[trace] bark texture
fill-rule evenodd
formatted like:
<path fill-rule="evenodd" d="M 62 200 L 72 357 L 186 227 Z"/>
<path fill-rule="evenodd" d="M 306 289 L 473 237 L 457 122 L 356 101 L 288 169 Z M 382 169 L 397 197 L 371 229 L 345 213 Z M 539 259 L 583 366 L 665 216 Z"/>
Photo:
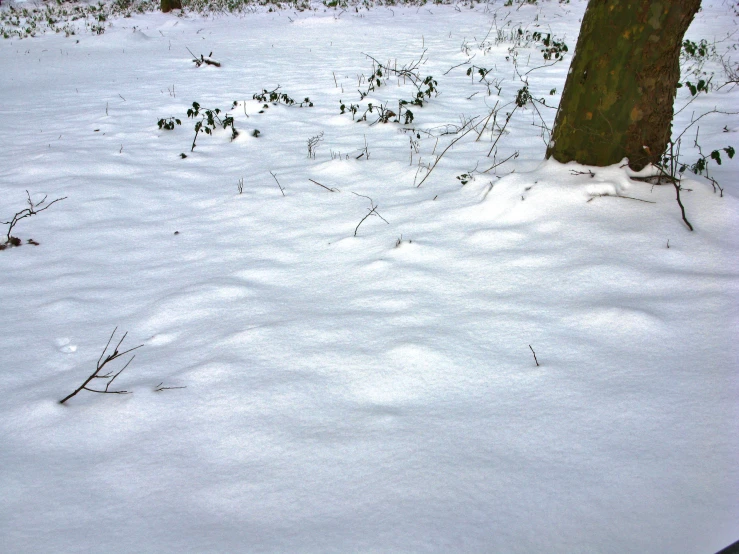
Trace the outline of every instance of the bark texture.
<path fill-rule="evenodd" d="M 181 0 L 161 0 L 160 6 L 163 13 L 167 13 L 173 9 L 182 9 L 182 5 Z"/>
<path fill-rule="evenodd" d="M 628 158 L 630 168 L 638 170 L 659 160 L 670 138 L 674 99 L 680 74 L 679 59 L 683 37 L 700 5 L 700 0 L 590 0 L 583 19 L 579 36 L 546 156 L 565 163 L 573 160 L 586 165 L 607 166 Z"/>

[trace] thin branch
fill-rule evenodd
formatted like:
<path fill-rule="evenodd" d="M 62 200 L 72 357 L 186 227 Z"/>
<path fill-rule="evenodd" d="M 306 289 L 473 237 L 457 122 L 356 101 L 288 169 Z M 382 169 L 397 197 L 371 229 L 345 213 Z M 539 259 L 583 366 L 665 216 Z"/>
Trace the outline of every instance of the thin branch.
<path fill-rule="evenodd" d="M 374 204 L 374 201 L 370 197 L 353 192 L 351 193 L 361 197 L 367 198 L 370 202 L 370 208 L 367 214 L 360 221 L 356 227 L 354 233 L 354 237 L 356 237 L 358 230 L 361 225 L 366 219 L 372 215 L 376 216 L 383 220 L 386 224 L 390 223 L 382 216 L 377 211 L 378 206 Z"/>
<path fill-rule="evenodd" d="M 537 368 L 538 366 L 539 368 L 539 364 L 535 353 L 531 345 L 529 345 L 529 347 L 531 350 L 533 354 Z"/>
<path fill-rule="evenodd" d="M 166 390 L 183 389 L 188 387 L 185 386 L 164 387 L 163 388 L 163 383 L 164 382 L 160 382 L 154 389 L 154 392 L 160 392 Z"/>
<path fill-rule="evenodd" d="M 30 193 L 26 190 L 28 207 L 16 213 L 10 221 L 0 222 L 1 223 L 9 226 L 6 235 L 6 244 L 10 242 L 12 229 L 20 220 L 37 214 L 49 208 L 54 204 L 59 201 L 66 199 L 67 197 L 58 198 L 41 208 L 40 207 L 46 202 L 47 196 L 45 196 L 39 203 L 34 203 L 30 197 Z"/>
<path fill-rule="evenodd" d="M 337 192 L 338 190 L 339 189 L 331 188 L 330 188 L 314 180 L 309 178 L 308 180 L 321 187 L 331 192 Z"/>
<path fill-rule="evenodd" d="M 529 69 L 529 70 L 522 74 L 522 76 L 525 76 L 534 71 L 540 69 L 548 67 L 550 67 L 563 60 L 565 58 L 562 56 L 554 61 L 553 63 L 546 64 Z"/>
<path fill-rule="evenodd" d="M 490 156 L 498 142 L 504 133 L 507 126 L 510 120 L 518 107 L 517 105 L 508 115 L 507 113 L 505 124 L 501 129 L 498 136 L 492 145 L 488 153 L 488 157 Z"/>
<path fill-rule="evenodd" d="M 536 102 L 532 97 L 532 105 L 536 111 L 542 123 L 544 129 L 546 130 L 550 137 L 551 137 L 551 131 L 548 127 L 537 106 L 536 105 L 537 100 Z M 543 135 L 542 137 L 544 140 L 545 144 L 548 144 L 549 140 L 550 139 L 544 139 Z"/>
<path fill-rule="evenodd" d="M 451 67 L 450 69 L 446 71 L 443 75 L 446 75 L 458 67 L 469 64 L 471 61 L 476 55 L 477 54 L 474 54 L 466 61 Z"/>
<path fill-rule="evenodd" d="M 643 182 L 655 185 L 661 185 L 663 179 L 670 183 L 679 182 L 679 179 L 668 174 L 664 173 L 665 174 L 646 176 L 630 176 L 629 179 L 636 181 Z"/>
<path fill-rule="evenodd" d="M 119 353 L 118 349 L 128 334 L 125 333 L 111 353 L 106 356 L 106 353 L 117 330 L 117 326 L 110 337 L 96 365 L 96 369 L 77 389 L 60 401 L 60 404 L 64 404 L 68 400 L 83 390 L 96 393 L 105 394 L 130 394 L 130 391 L 123 390 L 113 391 L 108 389 L 113 382 L 129 365 L 135 356 L 131 357 L 121 370 L 113 375 L 111 372 L 100 376 L 100 371 L 110 362 L 127 354 L 143 346 L 143 344 Z M 109 379 L 104 390 L 90 389 L 87 385 L 96 378 L 101 379 Z"/>
<path fill-rule="evenodd" d="M 686 216 L 685 209 L 681 201 L 680 193 L 681 187 L 678 183 L 673 183 L 676 191 L 676 195 L 677 201 L 681 210 L 683 220 L 691 231 L 695 231 L 693 227 L 687 219 Z"/>
<path fill-rule="evenodd" d="M 587 201 L 588 202 L 592 201 L 594 198 L 607 197 L 613 197 L 618 198 L 629 199 L 646 203 L 656 204 L 656 202 L 652 201 L 645 200 L 633 197 L 620 195 L 608 194 L 596 194 L 592 195 Z"/>
<path fill-rule="evenodd" d="M 491 110 L 490 114 L 486 119 L 483 126 L 476 139 L 475 142 L 479 141 L 487 126 L 491 118 L 495 115 L 495 119 L 493 120 L 493 127 L 495 124 L 495 120 L 497 117 L 497 113 L 496 109 L 499 103 L 497 100 L 495 106 Z"/>
<path fill-rule="evenodd" d="M 416 187 L 417 188 L 421 186 L 430 175 L 440 160 L 449 149 L 457 142 L 473 130 L 476 128 L 470 124 L 475 120 L 479 118 L 476 116 L 469 121 L 470 127 L 466 131 L 456 138 L 450 142 L 450 143 L 437 157 L 435 161 L 424 177 L 421 181 Z"/>
<path fill-rule="evenodd" d="M 519 155 L 519 153 L 520 152 L 516 151 L 508 157 L 501 161 L 493 164 L 491 167 L 485 170 L 480 172 L 482 174 L 487 173 L 510 160 L 512 158 L 516 159 Z"/>
<path fill-rule="evenodd" d="M 279 188 L 284 198 L 285 194 L 284 191 L 279 182 L 276 176 L 271 170 L 270 173 L 273 177 L 278 185 Z"/>
<path fill-rule="evenodd" d="M 677 143 L 683 135 L 689 129 L 696 123 L 705 116 L 710 115 L 715 113 L 727 115 L 735 115 L 739 114 L 739 112 L 727 112 L 715 109 L 702 114 L 693 121 L 691 117 L 691 122 L 676 138 L 673 142 Z"/>
<path fill-rule="evenodd" d="M 595 173 L 591 170 L 583 171 L 574 170 L 570 170 L 570 174 L 575 175 L 587 175 L 592 178 L 595 177 Z"/>

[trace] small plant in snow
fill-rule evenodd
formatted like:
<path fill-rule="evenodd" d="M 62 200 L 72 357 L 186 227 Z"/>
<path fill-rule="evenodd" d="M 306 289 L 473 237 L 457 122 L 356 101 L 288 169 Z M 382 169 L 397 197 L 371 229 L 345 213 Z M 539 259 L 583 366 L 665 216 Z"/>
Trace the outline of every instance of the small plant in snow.
<path fill-rule="evenodd" d="M 719 191 L 721 196 L 723 196 L 723 189 L 719 184 L 709 173 L 709 160 L 715 161 L 718 165 L 722 164 L 721 152 L 724 152 L 731 160 L 734 156 L 735 150 L 731 145 L 725 148 L 713 150 L 708 156 L 704 155 L 701 147 L 696 138 L 695 146 L 699 152 L 699 157 L 694 163 L 690 165 L 690 169 L 694 174 L 703 175 L 713 184 L 714 192 Z M 679 173 L 683 173 L 688 166 L 684 164 L 679 168 Z"/>
<path fill-rule="evenodd" d="M 406 125 L 412 123 L 414 119 L 414 114 L 407 106 L 415 106 L 422 107 L 427 100 L 434 96 L 438 96 L 438 82 L 431 76 L 422 77 L 419 68 L 426 62 L 424 50 L 419 59 L 401 67 L 390 63 L 382 64 L 371 56 L 365 54 L 372 62 L 372 72 L 369 77 L 362 75 L 358 76 L 359 86 L 366 83 L 365 90 L 359 89 L 360 103 L 372 92 L 386 85 L 389 78 L 393 76 L 397 79 L 398 85 L 402 83 L 411 83 L 416 89 L 411 99 L 399 99 L 397 112 L 387 108 L 387 102 L 378 105 L 368 102 L 362 115 L 358 119 L 354 118 L 361 108 L 359 104 L 352 103 L 348 106 L 340 100 L 340 114 L 350 112 L 354 121 L 367 121 L 368 114 L 377 114 L 377 119 L 371 124 L 392 122 L 397 123 L 403 121 Z"/>
<path fill-rule="evenodd" d="M 239 134 L 234 125 L 234 118 L 227 114 L 221 119 L 220 115 L 223 111 L 219 109 L 203 109 L 199 103 L 193 102 L 192 107 L 187 112 L 187 116 L 194 119 L 201 118 L 195 123 L 194 130 L 195 134 L 191 149 L 192 152 L 196 145 L 197 138 L 200 132 L 211 135 L 218 125 L 224 129 L 231 128 L 231 140 L 234 140 Z"/>
<path fill-rule="evenodd" d="M 469 181 L 473 179 L 473 175 L 469 173 L 464 173 L 456 177 L 456 179 L 459 180 L 462 186 L 466 185 Z"/>
<path fill-rule="evenodd" d="M 367 160 L 369 159 L 370 155 L 368 148 L 368 142 L 367 144 L 366 134 L 364 137 L 364 147 L 360 150 L 360 154 L 356 156 L 356 159 L 360 159 L 363 157 Z"/>
<path fill-rule="evenodd" d="M 501 85 L 502 79 L 496 79 L 490 80 L 487 75 L 493 70 L 473 65 L 467 69 L 466 74 L 473 79 L 479 74 L 479 78 L 478 82 L 484 83 L 487 88 L 488 95 L 491 95 L 491 87 L 496 89 L 498 94 L 500 94 L 502 89 Z"/>
<path fill-rule="evenodd" d="M 278 104 L 281 103 L 288 106 L 296 105 L 295 100 L 285 93 L 279 92 L 280 87 L 279 84 L 276 88 L 270 91 L 264 89 L 259 93 L 255 93 L 252 98 L 260 102 L 270 102 L 274 104 Z M 308 96 L 301 102 L 297 103 L 297 107 L 313 107 L 313 103 Z"/>
<path fill-rule="evenodd" d="M 359 108 L 360 107 L 356 104 L 350 104 L 348 108 L 345 104 L 344 104 L 342 100 L 340 100 L 340 114 L 344 114 L 348 110 L 352 115 L 352 119 L 354 120 L 356 114 Z"/>
<path fill-rule="evenodd" d="M 665 180 L 674 184 L 679 183 L 683 173 L 689 168 L 694 174 L 703 176 L 712 184 L 714 192 L 719 192 L 723 197 L 723 189 L 719 183 L 709 172 L 710 161 L 722 166 L 722 152 L 731 160 L 735 154 L 735 148 L 730 145 L 724 148 L 716 149 L 705 155 L 699 140 L 699 134 L 700 128 L 698 127 L 694 140 L 694 146 L 698 153 L 698 159 L 692 163 L 685 162 L 680 153 L 682 142 L 681 138 L 689 128 L 701 118 L 712 113 L 729 113 L 725 112 L 710 111 L 696 119 L 674 140 L 670 141 L 657 166 L 660 172 L 658 181 Z"/>
<path fill-rule="evenodd" d="M 515 101 L 516 106 L 521 108 L 525 106 L 528 102 L 532 101 L 532 96 L 529 91 L 528 86 L 525 86 L 518 90 L 517 95 Z"/>
<path fill-rule="evenodd" d="M 317 135 L 312 137 L 307 141 L 308 153 L 308 157 L 311 159 L 315 159 L 316 155 L 316 151 L 318 147 L 323 140 L 323 134 L 325 133 L 321 132 Z"/>
<path fill-rule="evenodd" d="M 159 119 L 157 123 L 159 129 L 169 130 L 173 130 L 175 125 L 181 125 L 181 120 L 173 117 L 163 118 Z"/>
<path fill-rule="evenodd" d="M 534 32 L 532 36 L 535 41 L 540 41 L 544 47 L 541 51 L 545 60 L 559 60 L 564 57 L 564 53 L 568 51 L 568 48 L 564 41 L 558 41 L 548 33 L 544 36 L 541 32 Z"/>
<path fill-rule="evenodd" d="M 402 235 L 399 235 L 401 236 L 397 238 L 395 244 L 395 248 L 399 248 L 404 242 L 406 242 L 410 244 L 412 243 L 412 240 L 404 240 Z"/>
<path fill-rule="evenodd" d="M 697 162 L 691 166 L 691 170 L 695 173 L 699 174 L 706 169 L 707 159 L 709 158 L 715 161 L 720 166 L 722 162 L 721 157 L 721 151 L 725 152 L 728 157 L 732 159 L 735 153 L 735 149 L 731 146 L 718 150 L 714 150 L 709 154 L 708 158 L 701 153 L 701 156 Z"/>
<path fill-rule="evenodd" d="M 134 358 L 135 354 L 115 375 L 112 370 L 102 375 L 100 373 L 108 363 L 117 359 L 143 346 L 142 345 L 120 352 L 118 350 L 128 333 L 124 334 L 112 352 L 106 356 L 106 353 L 117 330 L 117 326 L 110 337 L 96 365 L 95 371 L 74 391 L 58 402 L 63 404 L 70 399 L 83 390 L 96 393 L 105 394 L 131 394 L 131 391 L 121 390 L 108 390 L 114 381 L 128 366 Z M 102 379 L 107 380 L 104 390 L 94 389 L 87 386 L 96 379 Z"/>
<path fill-rule="evenodd" d="M 47 204 L 46 203 L 47 195 L 41 201 L 36 203 L 32 200 L 28 191 L 26 189 L 28 207 L 14 214 L 10 221 L 5 221 L 0 223 L 8 226 L 5 236 L 5 241 L 0 246 L 0 250 L 3 250 L 10 246 L 21 246 L 21 240 L 11 234 L 14 228 L 20 220 L 30 217 L 49 208 L 55 203 L 68 198 L 66 197 L 58 198 Z M 37 245 L 38 243 L 29 238 L 29 244 Z"/>

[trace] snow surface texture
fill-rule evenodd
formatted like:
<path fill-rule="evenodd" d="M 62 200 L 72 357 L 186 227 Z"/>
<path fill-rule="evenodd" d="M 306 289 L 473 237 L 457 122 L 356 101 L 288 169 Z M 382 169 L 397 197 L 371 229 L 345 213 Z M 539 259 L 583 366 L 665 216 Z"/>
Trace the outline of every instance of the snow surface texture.
<path fill-rule="evenodd" d="M 542 161 L 545 141 L 532 103 L 516 111 L 497 146 L 496 162 L 518 151 L 520 156 L 462 186 L 456 176 L 493 165 L 486 156 L 521 85 L 510 61 L 512 42 L 483 41 L 496 15 L 499 28 L 550 31 L 570 46 L 564 62 L 528 74 L 531 94 L 557 106 L 585 3 L 496 4 L 270 12 L 217 16 L 147 14 L 108 21 L 104 34 L 53 35 L 0 41 L 0 220 L 24 208 L 26 188 L 34 200 L 68 197 L 13 229 L 24 245 L 0 251 L 0 552 L 714 552 L 739 538 L 738 342 L 739 300 L 739 195 L 736 159 L 712 168 L 726 191 L 721 198 L 708 182 L 687 172 L 682 195 L 694 233 L 682 223 L 673 187 L 630 180 L 626 168 L 594 168 Z M 356 122 L 338 104 L 359 103 L 360 77 L 372 73 L 372 60 L 416 61 L 427 48 L 422 74 L 436 77 L 440 94 L 414 110 L 412 124 Z M 111 388 L 133 391 L 130 395 L 79 394 L 62 406 L 57 402 L 89 377 L 113 328 L 129 332 L 122 348 L 144 345 Z M 225 130 L 200 136 L 192 153 L 193 121 L 184 114 L 193 103 L 230 110 L 240 134 L 233 143 Z M 497 100 L 504 105 L 495 132 L 470 133 L 450 148 L 420 188 L 412 186 L 456 135 L 442 131 L 468 117 L 485 118 Z M 736 27 L 727 2 L 705 4 L 687 38 L 714 41 Z M 713 115 L 699 124 L 704 150 L 737 145 L 737 116 Z M 701 97 L 675 119 L 676 131 L 702 112 L 738 106 L 737 90 L 727 87 Z M 251 95 L 278 86 L 298 102 L 309 96 L 314 108 L 257 103 Z M 414 89 L 392 77 L 364 101 L 397 103 Z M 471 55 L 503 82 L 500 96 L 464 73 Z M 538 43 L 518 48 L 520 72 L 544 63 Z M 174 115 L 184 123 L 171 131 L 157 129 L 157 120 Z M 187 49 L 222 63 L 196 68 Z M 307 140 L 324 132 L 314 159 L 308 156 Z M 555 110 L 537 105 L 549 126 Z M 683 87 L 675 106 L 691 98 Z"/>

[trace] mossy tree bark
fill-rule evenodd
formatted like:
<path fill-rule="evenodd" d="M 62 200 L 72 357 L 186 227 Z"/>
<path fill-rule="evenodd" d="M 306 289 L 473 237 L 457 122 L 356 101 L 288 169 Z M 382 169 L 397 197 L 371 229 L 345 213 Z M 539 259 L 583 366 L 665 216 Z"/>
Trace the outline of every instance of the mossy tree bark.
<path fill-rule="evenodd" d="M 683 37 L 700 6 L 700 0 L 590 0 L 583 19 L 579 36 L 546 156 L 565 163 L 573 160 L 586 165 L 607 166 L 628 158 L 630 167 L 637 170 L 659 160 L 670 139 L 674 99 L 680 74 L 679 59 Z"/>
<path fill-rule="evenodd" d="M 182 4 L 181 0 L 161 0 L 161 12 L 166 13 L 174 9 L 182 9 Z"/>

